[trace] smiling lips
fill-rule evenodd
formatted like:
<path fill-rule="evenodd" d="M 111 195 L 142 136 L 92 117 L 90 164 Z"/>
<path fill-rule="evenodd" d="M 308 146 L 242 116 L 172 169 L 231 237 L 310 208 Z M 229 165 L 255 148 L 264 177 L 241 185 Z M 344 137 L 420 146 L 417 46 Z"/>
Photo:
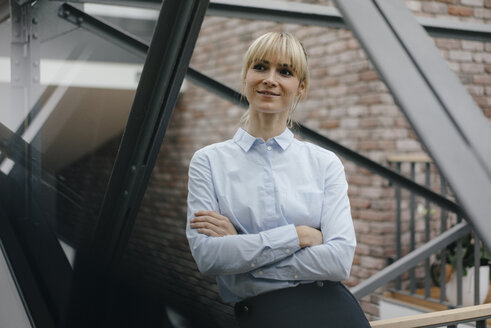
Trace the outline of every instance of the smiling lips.
<path fill-rule="evenodd" d="M 273 91 L 267 90 L 258 90 L 257 93 L 268 96 L 279 96 L 280 94 L 272 92 Z"/>

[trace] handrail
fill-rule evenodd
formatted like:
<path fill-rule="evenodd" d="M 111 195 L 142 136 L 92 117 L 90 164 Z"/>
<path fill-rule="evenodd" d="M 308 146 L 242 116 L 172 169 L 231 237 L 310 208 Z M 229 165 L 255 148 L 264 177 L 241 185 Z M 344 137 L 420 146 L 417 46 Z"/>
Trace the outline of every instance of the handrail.
<path fill-rule="evenodd" d="M 367 295 L 389 282 L 416 265 L 418 263 L 424 260 L 437 251 L 442 249 L 462 237 L 469 232 L 471 228 L 470 225 L 465 222 L 461 222 L 425 244 L 406 255 L 385 268 L 379 271 L 367 279 L 363 281 L 351 289 L 351 291 L 358 300 Z"/>
<path fill-rule="evenodd" d="M 491 317 L 491 304 L 484 304 L 482 305 L 472 306 L 449 310 L 421 314 L 389 319 L 379 320 L 370 322 L 372 328 L 391 328 L 396 327 L 400 328 L 435 327 L 443 325 L 450 325 L 472 321 L 481 321 Z"/>

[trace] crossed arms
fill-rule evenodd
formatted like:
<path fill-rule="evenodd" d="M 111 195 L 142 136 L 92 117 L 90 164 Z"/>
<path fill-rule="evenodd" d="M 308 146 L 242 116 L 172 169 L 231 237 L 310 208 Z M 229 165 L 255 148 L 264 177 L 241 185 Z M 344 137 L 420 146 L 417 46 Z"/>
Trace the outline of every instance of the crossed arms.
<path fill-rule="evenodd" d="M 208 161 L 204 155 L 197 153 L 192 159 L 189 172 L 188 219 L 186 231 L 192 253 L 201 272 L 216 275 L 236 274 L 248 272 L 256 278 L 283 280 L 327 280 L 340 281 L 348 278 L 356 244 L 352 225 L 344 170 L 340 162 L 329 169 L 333 172 L 326 176 L 325 200 L 322 209 L 321 230 L 306 226 L 295 226 L 291 224 L 262 231 L 256 234 L 238 234 L 234 226 L 228 218 L 218 213 L 218 205 Z"/>

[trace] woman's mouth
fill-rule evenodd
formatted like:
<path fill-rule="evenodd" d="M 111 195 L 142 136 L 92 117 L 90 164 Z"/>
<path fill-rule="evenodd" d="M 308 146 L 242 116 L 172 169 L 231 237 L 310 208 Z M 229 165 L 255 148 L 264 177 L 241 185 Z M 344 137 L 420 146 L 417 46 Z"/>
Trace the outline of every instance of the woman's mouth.
<path fill-rule="evenodd" d="M 256 92 L 262 95 L 269 96 L 279 96 L 280 94 L 273 92 L 269 90 L 259 90 Z"/>

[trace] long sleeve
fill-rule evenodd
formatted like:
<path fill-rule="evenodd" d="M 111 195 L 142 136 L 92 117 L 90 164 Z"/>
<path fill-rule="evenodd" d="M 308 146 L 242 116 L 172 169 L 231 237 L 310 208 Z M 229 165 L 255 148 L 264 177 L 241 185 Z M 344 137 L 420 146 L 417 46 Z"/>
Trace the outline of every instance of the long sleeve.
<path fill-rule="evenodd" d="M 219 275 L 245 273 L 289 257 L 300 248 L 297 234 L 293 224 L 285 225 L 260 232 L 256 234 L 243 234 L 220 237 L 210 237 L 199 233 L 194 229 L 190 228 L 189 220 L 194 217 L 194 213 L 200 210 L 212 210 L 219 211 L 218 203 L 209 161 L 203 151 L 198 151 L 192 158 L 189 169 L 188 194 L 188 207 L 186 233 L 192 254 L 201 273 Z"/>
<path fill-rule="evenodd" d="M 304 248 L 279 262 L 259 268 L 251 272 L 253 277 L 278 280 L 324 280 L 339 281 L 346 280 L 349 276 L 356 244 L 355 235 L 350 210 L 349 200 L 347 194 L 347 184 L 343 167 L 338 158 L 328 167 L 324 188 L 324 196 L 321 214 L 321 231 L 323 235 L 323 244 L 317 246 Z"/>

